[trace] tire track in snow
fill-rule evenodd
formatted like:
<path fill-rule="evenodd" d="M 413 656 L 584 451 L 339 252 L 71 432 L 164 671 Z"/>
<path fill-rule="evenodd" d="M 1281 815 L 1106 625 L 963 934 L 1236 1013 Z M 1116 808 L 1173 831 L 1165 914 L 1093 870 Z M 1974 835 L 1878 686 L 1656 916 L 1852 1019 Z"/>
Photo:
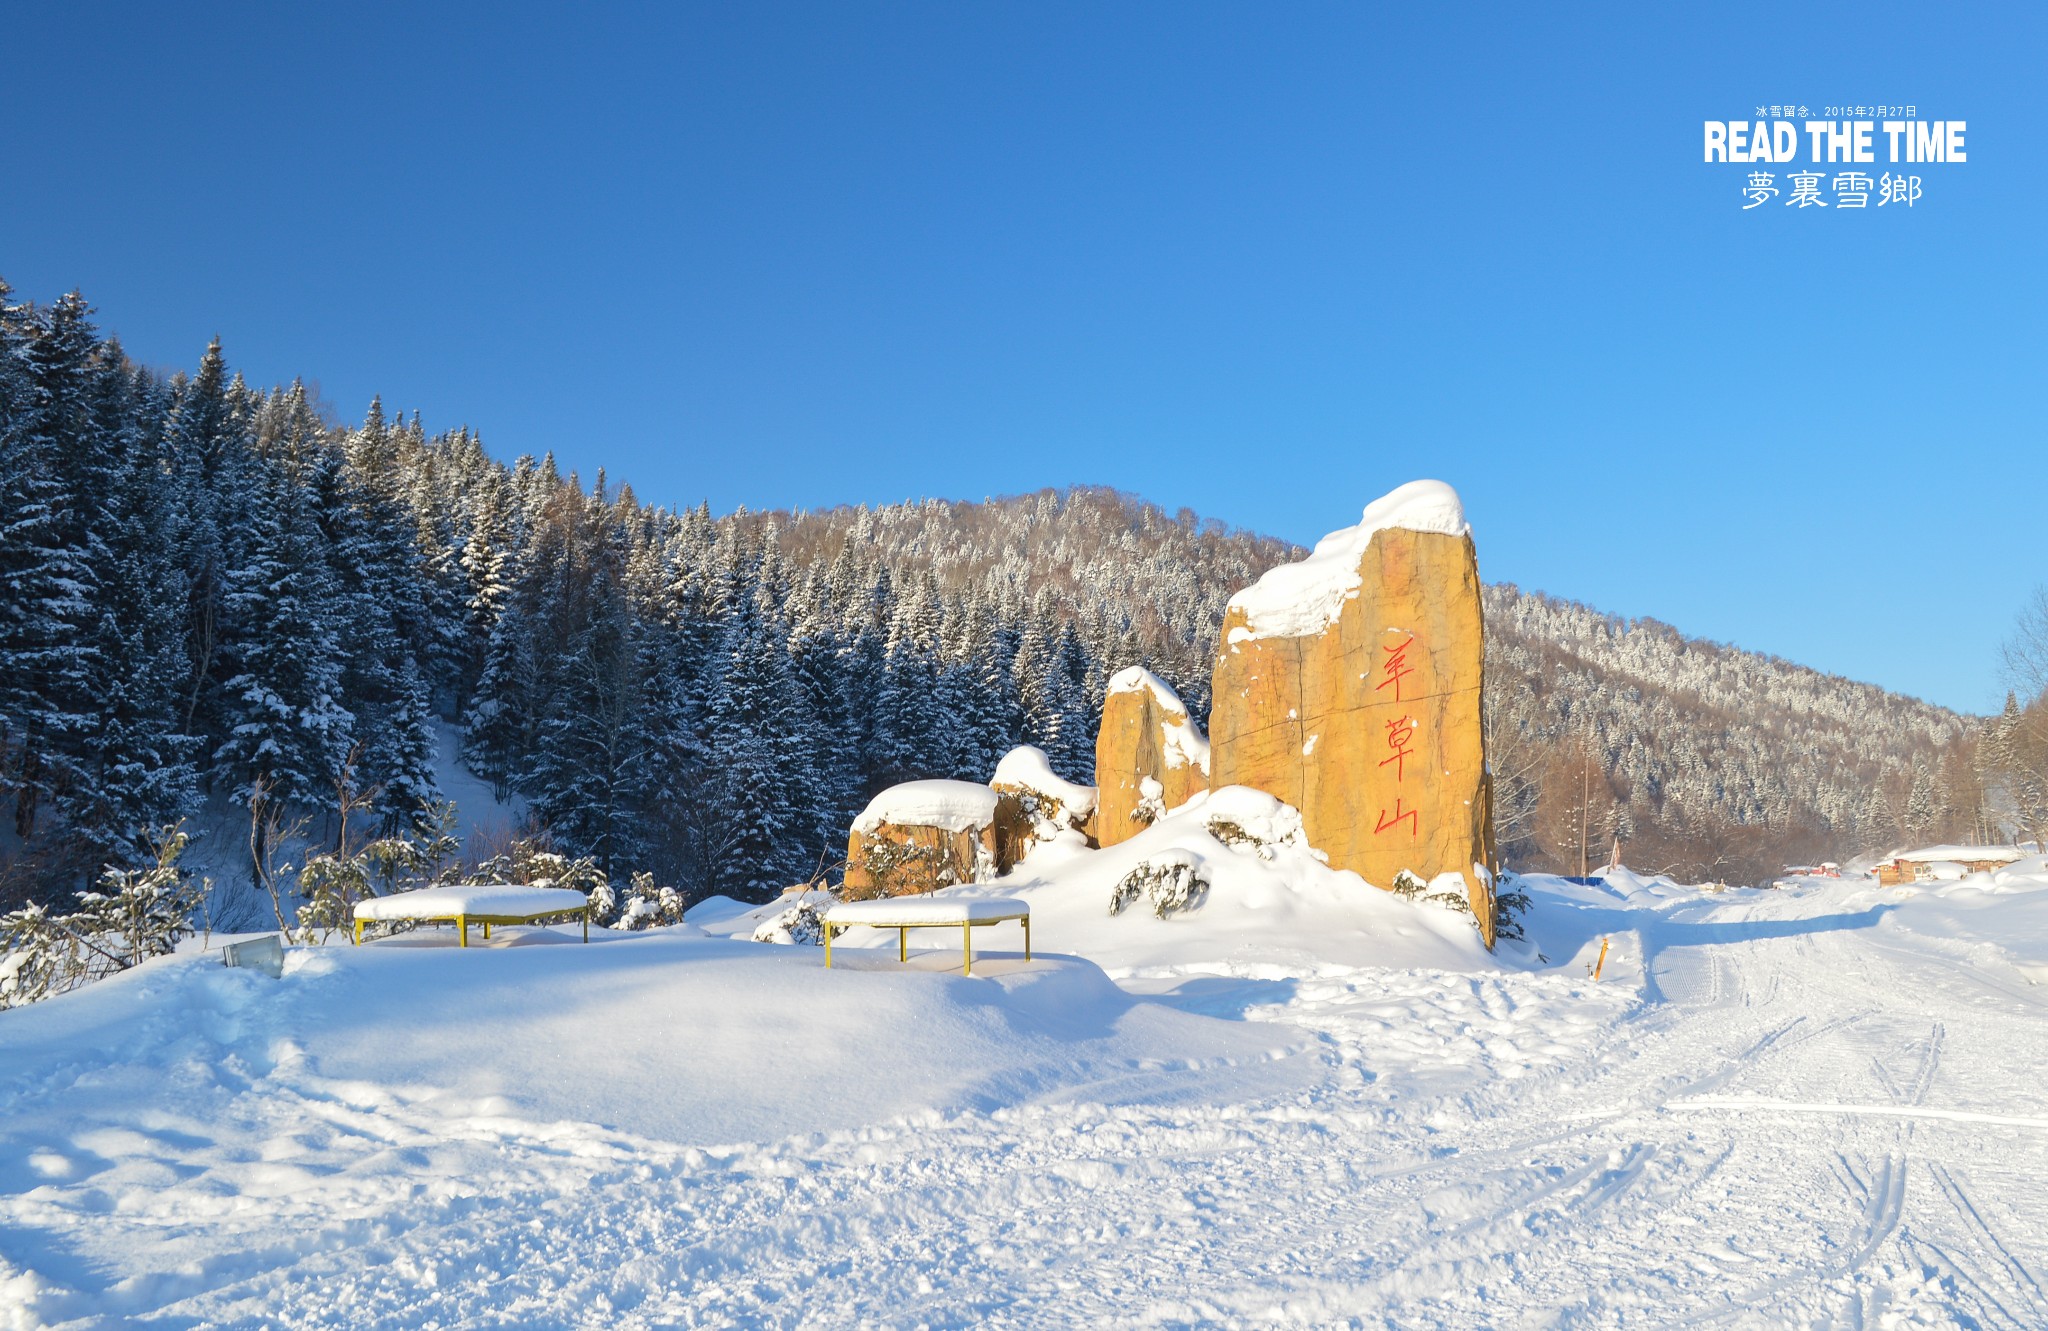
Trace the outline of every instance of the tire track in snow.
<path fill-rule="evenodd" d="M 1975 1234 L 2001 1274 L 2008 1293 L 2028 1304 L 2029 1315 L 2022 1318 L 2001 1307 L 2001 1311 L 2018 1327 L 2048 1327 L 2048 1294 L 1995 1230 L 1948 1168 L 1938 1161 L 1927 1165 L 1930 1176 L 1963 1222 L 1967 1230 Z M 1941 1254 L 1955 1267 L 1964 1269 L 1951 1252 Z M 1981 1287 L 1984 1281 L 1971 1277 Z"/>
<path fill-rule="evenodd" d="M 1946 1035 L 1946 1026 L 1937 1020 L 1931 1028 L 1916 1076 L 1908 1098 L 1908 1103 L 1917 1106 L 1923 1104 L 1939 1065 L 1942 1045 Z"/>
<path fill-rule="evenodd" d="M 1687 952 L 1673 1001 L 1618 1008 L 1602 992 L 1526 978 L 1359 977 L 1339 1005 L 1290 1013 L 1338 1050 L 1314 1084 L 1267 1082 L 1259 1066 L 1147 1069 L 1028 1092 L 1046 1100 L 701 1152 L 617 1140 L 590 1125 L 503 1124 L 476 1108 L 452 1123 L 446 1103 L 374 1099 L 288 1070 L 260 1098 L 266 1130 L 220 1141 L 234 1150 L 305 1135 L 283 1165 L 350 1163 L 350 1173 L 288 1193 L 243 1192 L 249 1253 L 222 1269 L 195 1243 L 204 1289 L 137 1294 L 142 1311 L 232 1325 L 766 1325 L 1387 1324 L 1408 1327 L 1873 1324 L 1925 1294 L 1919 1271 L 1953 1271 L 1952 1309 L 1914 1305 L 1933 1322 L 2044 1327 L 2048 1306 L 2018 1250 L 1990 1231 L 2041 1214 L 2033 1192 L 1986 1177 L 1981 1200 L 1934 1158 L 1964 1136 L 1897 1121 L 1954 1082 L 1967 1097 L 1986 1048 L 2027 1056 L 1960 987 L 1932 994 L 1902 949 L 1890 966 L 1855 937 L 1760 937 L 1754 931 Z M 1670 1115 L 1669 1087 L 1726 1058 L 1719 1084 L 1756 1068 L 1795 1091 L 1868 1098 L 1872 1112 L 1773 1124 L 1749 1115 Z M 216 1245 L 227 1224 L 172 1186 L 158 1208 L 76 1221 L 167 1244 L 194 1232 Z M 461 1190 L 406 1199 L 423 1177 L 461 1183 Z M 1777 909 L 1732 903 L 1710 923 Z M 2025 1140 L 2011 1157 L 2029 1169 L 2045 1157 Z M 1894 1068 L 1873 1082 L 1873 1048 Z"/>

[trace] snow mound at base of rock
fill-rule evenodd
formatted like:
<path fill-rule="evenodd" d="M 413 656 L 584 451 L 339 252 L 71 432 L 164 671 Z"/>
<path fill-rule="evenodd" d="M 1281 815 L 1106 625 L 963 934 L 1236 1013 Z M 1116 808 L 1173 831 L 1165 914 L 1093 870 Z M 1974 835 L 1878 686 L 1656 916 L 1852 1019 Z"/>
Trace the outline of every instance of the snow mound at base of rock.
<path fill-rule="evenodd" d="M 1332 871 L 1302 837 L 1299 812 L 1271 796 L 1241 786 L 1199 795 L 1126 842 L 1096 852 L 1053 846 L 1033 853 L 1009 875 L 992 883 L 948 889 L 963 894 L 1018 897 L 1032 906 L 1034 945 L 1048 953 L 1078 953 L 1115 974 L 1218 973 L 1307 976 L 1371 966 L 1493 971 L 1511 963 L 1487 953 L 1469 914 L 1402 900 L 1351 873 Z M 1146 863 L 1189 864 L 1207 884 L 1199 903 L 1161 916 L 1146 908 L 1111 913 L 1121 884 Z"/>

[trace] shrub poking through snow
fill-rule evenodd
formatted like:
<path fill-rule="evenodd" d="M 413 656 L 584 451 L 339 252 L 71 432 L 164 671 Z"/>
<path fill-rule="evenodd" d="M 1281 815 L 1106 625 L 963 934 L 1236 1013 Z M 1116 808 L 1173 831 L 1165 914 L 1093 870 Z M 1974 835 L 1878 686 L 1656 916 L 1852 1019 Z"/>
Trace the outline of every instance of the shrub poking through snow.
<path fill-rule="evenodd" d="M 528 839 L 513 842 L 503 853 L 482 862 L 452 881 L 465 885 L 507 884 L 521 886 L 570 888 L 584 893 L 590 902 L 591 923 L 611 925 L 621 905 L 607 873 L 588 857 L 572 859 L 544 848 L 544 843 Z"/>
<path fill-rule="evenodd" d="M 1209 880 L 1201 874 L 1199 861 L 1190 851 L 1168 850 L 1150 856 L 1119 881 L 1113 892 L 1109 914 L 1118 914 L 1141 898 L 1149 899 L 1155 916 L 1161 918 L 1173 913 L 1198 906 L 1210 886 Z"/>
<path fill-rule="evenodd" d="M 1531 908 L 1532 901 L 1517 875 L 1504 871 L 1496 880 L 1495 887 L 1496 935 L 1501 939 L 1524 940 L 1526 936 L 1521 917 Z"/>
<path fill-rule="evenodd" d="M 1164 789 L 1160 782 L 1153 777 L 1145 776 L 1139 782 L 1139 797 L 1128 815 L 1129 819 L 1145 827 L 1149 827 L 1165 816 Z"/>
<path fill-rule="evenodd" d="M 333 852 L 311 855 L 296 873 L 296 889 L 303 902 L 286 937 L 300 943 L 324 942 L 333 932 L 350 928 L 356 902 L 443 881 L 450 873 L 461 843 L 456 835 L 456 809 L 452 801 L 422 805 L 409 831 L 356 844 L 348 832 L 349 806 L 343 804 L 341 846 Z"/>
<path fill-rule="evenodd" d="M 78 988 L 171 952 L 179 940 L 192 931 L 190 919 L 211 885 L 178 869 L 175 863 L 189 840 L 181 830 L 165 828 L 156 847 L 157 865 L 144 870 L 107 869 L 97 890 L 78 893 L 79 911 L 55 916 L 42 907 L 29 907 L 0 917 L 0 1009 L 22 1005 Z"/>
<path fill-rule="evenodd" d="M 619 907 L 614 927 L 629 931 L 635 931 L 678 924 L 683 921 L 685 905 L 681 894 L 671 887 L 658 887 L 651 873 L 639 872 L 632 876 L 623 902 Z M 594 890 L 591 895 L 594 907 L 598 900 Z M 604 890 L 608 898 L 611 892 L 607 884 Z"/>
<path fill-rule="evenodd" d="M 1310 849 L 1302 830 L 1299 815 L 1290 806 L 1281 805 L 1282 812 L 1292 818 L 1242 819 L 1221 813 L 1210 816 L 1206 824 L 1212 836 L 1233 850 L 1256 855 L 1262 860 L 1272 861 L 1278 848 Z"/>
<path fill-rule="evenodd" d="M 514 842 L 504 853 L 482 862 L 459 879 L 466 884 L 503 884 L 570 888 L 588 893 L 600 885 L 609 887 L 608 875 L 588 857 L 574 859 L 543 848 L 540 843 L 523 840 Z"/>
<path fill-rule="evenodd" d="M 1446 873 L 1426 883 L 1410 870 L 1403 869 L 1396 873 L 1391 889 L 1397 895 L 1412 902 L 1434 906 L 1473 917 L 1473 913 L 1463 877 L 1455 873 Z"/>
<path fill-rule="evenodd" d="M 453 862 L 460 843 L 454 836 L 455 806 L 447 803 L 425 807 L 418 832 L 376 839 L 351 850 L 310 856 L 295 878 L 302 904 L 290 939 L 302 943 L 324 942 L 333 932 L 350 929 L 357 901 L 440 884 L 558 886 L 584 891 L 590 900 L 592 922 L 608 923 L 618 907 L 606 874 L 589 859 L 572 860 L 531 841 L 515 841 L 505 852 L 462 872 Z M 392 921 L 385 928 L 394 933 L 417 927 L 413 922 Z"/>
<path fill-rule="evenodd" d="M 297 911 L 294 941 L 308 943 L 325 939 L 331 932 L 349 927 L 355 903 L 378 895 L 371 886 L 363 855 L 344 857 L 323 854 L 310 857 L 297 875 L 298 890 L 306 902 Z"/>
<path fill-rule="evenodd" d="M 821 945 L 823 941 L 823 928 L 818 905 L 807 896 L 795 905 L 759 925 L 751 936 L 752 941 L 790 945 Z"/>

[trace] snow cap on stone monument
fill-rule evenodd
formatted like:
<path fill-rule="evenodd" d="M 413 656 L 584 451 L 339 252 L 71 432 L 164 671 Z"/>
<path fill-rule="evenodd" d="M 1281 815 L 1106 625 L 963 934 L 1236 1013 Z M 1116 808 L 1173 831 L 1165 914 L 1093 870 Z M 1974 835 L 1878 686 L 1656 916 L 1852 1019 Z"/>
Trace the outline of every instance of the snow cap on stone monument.
<path fill-rule="evenodd" d="M 1359 523 L 1324 536 L 1305 560 L 1274 568 L 1230 599 L 1229 606 L 1243 611 L 1246 623 L 1230 630 L 1231 641 L 1270 637 L 1300 637 L 1320 633 L 1336 620 L 1344 602 L 1360 589 L 1359 563 L 1375 532 L 1394 529 L 1459 536 L 1471 535 L 1457 491 L 1445 482 L 1423 479 L 1404 484 L 1366 505 Z"/>

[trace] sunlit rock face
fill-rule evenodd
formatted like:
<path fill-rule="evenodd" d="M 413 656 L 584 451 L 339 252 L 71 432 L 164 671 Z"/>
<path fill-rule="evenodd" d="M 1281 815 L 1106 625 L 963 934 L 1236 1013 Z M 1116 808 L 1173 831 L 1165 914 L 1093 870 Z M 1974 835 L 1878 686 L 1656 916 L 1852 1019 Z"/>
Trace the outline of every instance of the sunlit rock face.
<path fill-rule="evenodd" d="M 995 875 L 995 822 L 997 795 L 989 787 L 961 781 L 931 780 L 901 784 L 879 793 L 852 824 L 842 893 L 848 900 L 928 892 L 964 883 L 988 880 Z"/>
<path fill-rule="evenodd" d="M 999 762 L 989 784 L 997 796 L 994 829 L 997 872 L 1008 873 L 1034 848 L 1070 836 L 1091 849 L 1097 845 L 1093 834 L 1096 806 L 1096 789 L 1061 779 L 1053 771 L 1042 749 L 1026 744 L 1010 751 Z"/>
<path fill-rule="evenodd" d="M 1274 570 L 1232 599 L 1226 614 L 1213 681 L 1211 783 L 1261 789 L 1300 809 L 1309 840 L 1335 868 L 1352 870 L 1382 889 L 1410 888 L 1456 873 L 1489 947 L 1494 940 L 1492 823 L 1482 724 L 1483 627 L 1475 549 L 1455 492 L 1440 482 L 1406 484 L 1366 509 L 1362 523 L 1326 537 L 1306 560 Z"/>
<path fill-rule="evenodd" d="M 1210 745 L 1174 690 L 1151 672 L 1134 666 L 1115 675 L 1109 683 L 1096 745 L 1096 778 L 1098 785 L 1097 838 L 1102 846 L 1114 845 L 1142 831 L 1165 812 L 1208 788 Z"/>

